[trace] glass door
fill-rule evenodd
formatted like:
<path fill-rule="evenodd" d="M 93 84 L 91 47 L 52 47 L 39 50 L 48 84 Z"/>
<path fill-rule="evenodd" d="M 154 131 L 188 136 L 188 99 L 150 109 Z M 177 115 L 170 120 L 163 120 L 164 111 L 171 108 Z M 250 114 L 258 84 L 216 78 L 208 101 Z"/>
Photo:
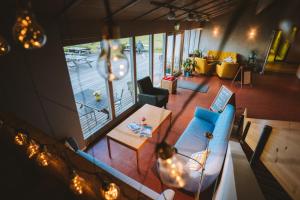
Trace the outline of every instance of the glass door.
<path fill-rule="evenodd" d="M 181 58 L 182 50 L 181 52 L 182 42 L 182 34 L 180 33 L 174 34 L 176 33 L 172 33 L 172 34 L 167 35 L 167 47 L 166 51 L 167 55 L 166 60 L 166 75 L 172 75 L 177 73 L 180 72 Z"/>

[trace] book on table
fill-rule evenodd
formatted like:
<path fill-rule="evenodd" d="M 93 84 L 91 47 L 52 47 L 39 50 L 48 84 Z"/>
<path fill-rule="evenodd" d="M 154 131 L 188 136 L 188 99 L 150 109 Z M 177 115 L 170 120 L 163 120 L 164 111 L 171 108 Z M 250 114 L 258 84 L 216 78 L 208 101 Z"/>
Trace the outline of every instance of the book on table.
<path fill-rule="evenodd" d="M 136 134 L 137 134 L 141 137 L 148 137 L 148 138 L 152 137 L 152 127 L 147 125 L 143 125 L 136 123 L 130 123 L 126 126 L 128 126 L 128 128 Z"/>

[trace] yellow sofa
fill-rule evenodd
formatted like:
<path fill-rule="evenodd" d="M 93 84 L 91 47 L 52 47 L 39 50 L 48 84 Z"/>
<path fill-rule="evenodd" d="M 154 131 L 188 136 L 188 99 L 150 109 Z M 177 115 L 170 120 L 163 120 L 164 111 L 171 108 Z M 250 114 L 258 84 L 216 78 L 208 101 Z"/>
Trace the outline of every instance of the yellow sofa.
<path fill-rule="evenodd" d="M 221 62 L 221 64 L 217 64 L 216 67 L 216 71 L 217 75 L 221 78 L 225 78 L 232 79 L 234 78 L 238 70 L 239 66 L 238 62 L 237 64 L 238 57 L 237 53 L 233 52 L 228 52 L 212 50 L 209 50 L 207 54 L 208 58 Z M 232 58 L 232 62 L 227 62 L 223 60 L 227 58 L 230 57 Z"/>
<path fill-rule="evenodd" d="M 221 51 L 213 50 L 209 50 L 207 53 L 207 57 L 213 60 L 219 61 L 221 62 L 225 59 L 229 57 L 231 57 L 233 61 L 233 63 L 237 63 L 237 53 L 235 52 L 229 52 Z"/>
<path fill-rule="evenodd" d="M 206 59 L 202 58 L 200 58 L 196 57 L 195 60 L 196 61 L 195 72 L 199 74 L 209 74 L 212 70 L 213 64 L 208 64 Z"/>

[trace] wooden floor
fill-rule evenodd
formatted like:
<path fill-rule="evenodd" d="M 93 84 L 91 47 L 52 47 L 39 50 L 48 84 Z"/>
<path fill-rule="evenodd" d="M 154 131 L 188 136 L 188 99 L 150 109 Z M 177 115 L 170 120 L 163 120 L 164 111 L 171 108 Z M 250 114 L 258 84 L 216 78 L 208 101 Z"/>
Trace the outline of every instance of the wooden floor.
<path fill-rule="evenodd" d="M 191 81 L 209 85 L 209 89 L 207 93 L 196 93 L 193 99 L 187 102 L 188 97 L 193 94 L 193 90 L 179 89 L 176 95 L 170 95 L 169 102 L 167 108 L 172 111 L 173 121 L 173 126 L 170 132 L 167 140 L 170 144 L 174 144 L 180 136 L 192 118 L 196 106 L 209 107 L 222 84 L 225 85 L 236 93 L 237 115 L 240 115 L 247 106 L 248 112 L 248 116 L 256 118 L 272 119 L 296 121 L 300 121 L 300 80 L 296 76 L 286 75 L 256 75 L 254 77 L 254 82 L 252 87 L 246 86 L 241 89 L 237 86 L 231 85 L 231 80 L 222 80 L 215 76 L 210 77 L 200 76 L 202 77 L 182 78 Z M 132 151 L 116 143 L 111 142 L 112 155 L 112 159 L 109 159 L 106 141 L 105 137 L 88 149 L 88 153 L 92 154 L 98 159 L 108 164 L 138 181 L 143 183 L 159 193 L 166 188 L 161 186 L 154 169 L 155 157 L 153 153 L 154 149 L 154 144 L 147 144 L 141 153 L 141 174 L 137 173 L 135 153 Z M 193 195 L 180 190 L 176 190 L 175 199 L 181 200 L 184 199 L 193 199 Z"/>

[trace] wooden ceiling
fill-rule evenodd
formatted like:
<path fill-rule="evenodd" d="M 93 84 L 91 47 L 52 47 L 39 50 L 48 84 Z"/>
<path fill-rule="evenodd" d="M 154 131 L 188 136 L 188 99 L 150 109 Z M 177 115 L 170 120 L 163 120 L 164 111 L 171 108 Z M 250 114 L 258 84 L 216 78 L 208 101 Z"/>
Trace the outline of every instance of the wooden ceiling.
<path fill-rule="evenodd" d="M 106 19 L 106 14 L 104 6 L 104 0 L 32 0 L 32 6 L 34 11 L 38 16 L 47 17 L 66 17 L 71 21 L 78 21 L 76 20 L 84 21 L 88 20 L 97 21 Z M 154 21 L 167 20 L 167 15 L 171 9 L 161 6 L 153 5 L 151 0 L 109 0 L 114 20 L 119 21 Z M 236 7 L 238 0 L 155 0 L 156 2 L 165 3 L 178 7 L 188 9 L 194 12 L 207 15 L 211 18 L 216 17 L 231 11 Z M 7 1 L 1 2 L 0 15 L 7 16 L 8 12 L 15 13 L 16 5 L 16 1 L 8 0 Z M 187 16 L 188 12 L 181 10 L 175 10 L 177 20 L 184 20 Z"/>
<path fill-rule="evenodd" d="M 169 8 L 153 5 L 150 0 L 110 0 L 111 9 L 113 14 L 114 19 L 117 21 L 135 21 L 139 20 L 146 21 L 167 20 L 167 15 L 170 10 Z M 232 11 L 237 4 L 237 0 L 156 0 L 156 2 L 165 3 L 178 7 L 183 8 L 189 9 L 195 12 L 205 14 L 212 18 L 228 12 Z M 66 9 L 63 14 L 67 15 L 70 19 L 75 20 L 102 20 L 106 18 L 103 0 L 73 0 L 73 5 Z M 180 20 L 184 20 L 187 16 L 188 12 L 180 10 L 175 10 L 176 18 Z"/>

